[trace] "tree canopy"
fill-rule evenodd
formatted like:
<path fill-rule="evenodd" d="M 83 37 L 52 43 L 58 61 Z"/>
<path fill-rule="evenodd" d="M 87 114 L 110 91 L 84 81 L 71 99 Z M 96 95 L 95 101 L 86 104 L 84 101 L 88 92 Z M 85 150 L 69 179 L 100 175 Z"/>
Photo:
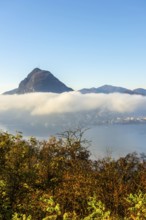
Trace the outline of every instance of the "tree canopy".
<path fill-rule="evenodd" d="M 143 154 L 131 153 L 123 157 L 116 159 L 108 156 L 100 159 L 95 160 L 91 159 L 91 155 L 88 146 L 90 143 L 84 139 L 84 133 L 79 129 L 75 131 L 67 131 L 58 137 L 52 137 L 48 140 L 37 140 L 34 136 L 26 140 L 20 132 L 14 135 L 1 131 L 0 134 L 0 220 L 30 220 L 64 219 L 68 220 L 75 219 L 82 219 L 86 220 L 93 219 L 146 219 L 146 156 Z"/>

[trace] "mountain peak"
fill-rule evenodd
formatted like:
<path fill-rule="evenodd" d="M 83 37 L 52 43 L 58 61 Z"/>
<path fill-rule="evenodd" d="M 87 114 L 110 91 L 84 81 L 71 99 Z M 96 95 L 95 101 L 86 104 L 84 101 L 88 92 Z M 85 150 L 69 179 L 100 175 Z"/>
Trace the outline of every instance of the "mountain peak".
<path fill-rule="evenodd" d="M 92 88 L 86 89 L 86 88 L 79 91 L 84 94 L 89 93 L 102 93 L 106 94 L 113 93 L 122 93 L 133 94 L 135 93 L 131 90 L 127 89 L 123 87 L 119 87 L 105 84 L 105 85 L 102 86 L 97 88 Z"/>
<path fill-rule="evenodd" d="M 38 69 L 40 68 L 35 68 L 29 73 L 25 79 L 21 81 L 18 88 L 7 92 L 3 94 L 20 94 L 36 92 L 49 92 L 60 93 L 70 91 L 72 91 L 72 89 L 68 87 L 54 76 L 51 72 L 44 70 Z"/>
<path fill-rule="evenodd" d="M 36 72 L 42 71 L 42 70 L 36 67 L 37 68 L 35 68 L 31 71 L 35 73 Z"/>

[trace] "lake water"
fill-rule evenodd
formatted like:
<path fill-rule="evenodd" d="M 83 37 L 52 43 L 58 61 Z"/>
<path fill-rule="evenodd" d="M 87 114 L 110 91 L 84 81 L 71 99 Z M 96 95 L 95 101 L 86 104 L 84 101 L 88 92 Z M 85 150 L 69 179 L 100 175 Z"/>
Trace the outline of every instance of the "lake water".
<path fill-rule="evenodd" d="M 124 124 L 120 125 L 109 125 L 95 126 L 89 129 L 86 133 L 86 135 L 87 139 L 92 141 L 92 145 L 89 149 L 92 153 L 95 158 L 100 156 L 104 156 L 108 154 L 106 153 L 111 153 L 112 156 L 115 157 L 123 156 L 127 154 L 135 151 L 139 153 L 143 153 L 142 152 L 146 153 L 146 124 L 129 124 L 123 125 Z"/>
<path fill-rule="evenodd" d="M 91 141 L 91 145 L 89 148 L 90 151 L 95 158 L 107 155 L 107 153 L 111 153 L 112 156 L 115 157 L 125 156 L 127 154 L 135 151 L 139 153 L 146 153 L 146 124 L 112 124 L 110 125 L 102 125 L 90 126 L 88 130 L 84 133 L 84 137 L 88 140 Z M 24 124 L 20 124 L 18 127 L 18 124 L 10 123 L 12 124 L 7 125 L 7 129 L 10 133 L 14 133 L 17 131 L 22 131 L 24 136 L 26 137 L 30 136 L 34 136 L 40 139 L 48 139 L 50 135 L 51 136 L 56 136 L 57 134 L 62 132 L 68 130 L 68 129 L 67 125 L 62 128 L 58 126 L 54 126 L 53 130 L 52 127 L 37 126 L 31 127 L 28 123 L 28 127 L 24 127 Z"/>
<path fill-rule="evenodd" d="M 89 127 L 89 129 L 85 131 L 84 136 L 88 141 L 91 141 L 91 146 L 90 144 L 89 148 L 94 158 L 104 156 L 110 153 L 111 153 L 111 156 L 116 157 L 124 156 L 129 153 L 135 152 L 140 153 L 146 153 L 146 124 L 113 124 L 109 125 L 98 125 Z M 63 129 L 58 127 L 57 131 L 54 126 L 54 130 L 52 130 L 48 128 L 45 130 L 47 131 L 47 135 L 40 138 L 48 138 L 49 135 L 55 135 L 56 137 L 57 133 L 59 133 L 63 132 Z M 65 131 L 69 129 L 64 127 Z M 44 134 L 46 134 L 46 133 L 44 129 Z"/>

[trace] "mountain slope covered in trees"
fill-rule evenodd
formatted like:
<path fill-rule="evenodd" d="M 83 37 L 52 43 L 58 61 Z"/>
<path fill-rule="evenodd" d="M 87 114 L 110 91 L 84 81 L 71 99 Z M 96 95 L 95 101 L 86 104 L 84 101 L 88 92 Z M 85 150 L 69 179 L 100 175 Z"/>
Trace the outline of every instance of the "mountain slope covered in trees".
<path fill-rule="evenodd" d="M 48 140 L 40 141 L 33 137 L 28 140 L 24 139 L 21 133 L 14 135 L 4 132 L 0 132 L 0 219 L 3 220 L 46 220 L 51 219 L 78 220 L 107 219 L 112 220 L 129 219 L 145 219 L 146 215 L 145 204 L 146 206 L 146 160 L 145 155 L 140 155 L 133 153 L 127 155 L 116 160 L 108 155 L 104 158 L 99 158 L 95 160 L 91 159 L 89 151 L 87 147 L 89 145 L 88 141 L 83 138 L 83 133 L 80 129 L 75 131 L 67 131 L 58 138 L 53 137 Z"/>

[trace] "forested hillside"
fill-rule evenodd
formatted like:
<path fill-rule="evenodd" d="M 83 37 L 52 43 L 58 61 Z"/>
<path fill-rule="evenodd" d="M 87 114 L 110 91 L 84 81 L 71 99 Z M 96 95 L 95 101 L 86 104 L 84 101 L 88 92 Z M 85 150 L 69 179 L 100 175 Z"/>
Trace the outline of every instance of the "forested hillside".
<path fill-rule="evenodd" d="M 132 219 L 141 220 L 146 219 L 146 158 L 144 154 L 139 155 L 134 153 L 115 159 L 109 156 L 95 160 L 91 159 L 90 153 L 87 147 L 90 143 L 84 139 L 82 130 L 67 131 L 58 137 L 53 137 L 48 140 L 40 141 L 33 137 L 28 140 L 24 139 L 21 133 L 14 135 L 0 131 L 0 220 L 38 220 L 59 219 L 70 220 L 115 219 Z"/>

